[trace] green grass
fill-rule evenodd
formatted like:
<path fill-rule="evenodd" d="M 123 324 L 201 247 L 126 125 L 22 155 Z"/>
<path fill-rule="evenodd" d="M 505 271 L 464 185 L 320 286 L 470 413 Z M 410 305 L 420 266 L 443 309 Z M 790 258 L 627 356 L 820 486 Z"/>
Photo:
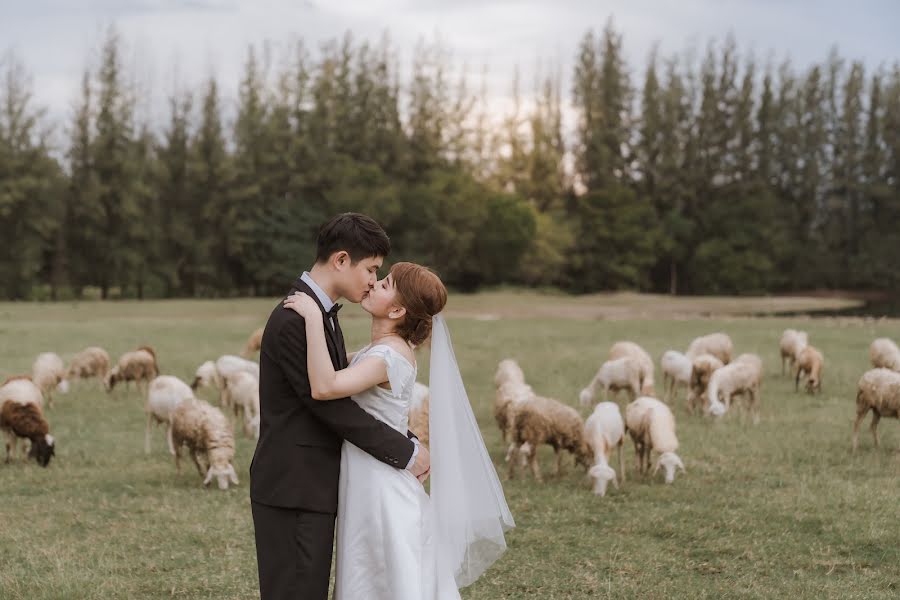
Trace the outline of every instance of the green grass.
<path fill-rule="evenodd" d="M 900 336 L 900 322 L 850 319 L 701 319 L 583 320 L 559 318 L 480 320 L 456 317 L 450 323 L 457 356 L 486 442 L 498 467 L 518 527 L 508 534 L 509 551 L 484 577 L 462 593 L 467 600 L 511 598 L 896 598 L 900 593 L 900 431 L 896 420 L 882 420 L 882 450 L 874 450 L 868 430 L 862 431 L 859 454 L 849 454 L 856 380 L 868 367 L 867 346 L 878 335 Z M 178 478 L 159 429 L 153 437 L 153 454 L 144 456 L 142 401 L 134 391 L 112 399 L 93 382 L 59 398 L 47 417 L 58 440 L 57 456 L 47 470 L 30 463 L 0 464 L 0 598 L 253 598 L 257 582 L 247 471 L 255 443 L 239 435 L 236 462 L 241 484 L 228 492 L 204 488 L 189 464 Z M 502 357 L 516 357 L 536 391 L 573 404 L 614 340 L 626 338 L 640 342 L 657 358 L 667 348 L 683 349 L 694 336 L 717 330 L 728 331 L 740 351 L 758 352 L 768 369 L 762 390 L 762 422 L 754 427 L 730 415 L 717 424 L 686 415 L 681 401 L 676 410 L 682 457 L 688 470 L 671 485 L 635 476 L 633 446 L 625 445 L 629 481 L 602 499 L 593 496 L 584 474 L 568 461 L 566 475 L 553 476 L 551 452 L 541 452 L 546 482 L 540 486 L 528 478 L 506 481 L 501 440 L 491 417 L 493 369 Z M 251 330 L 263 322 L 274 302 L 269 300 L 57 304 L 0 304 L 0 376 L 27 371 L 36 353 L 52 349 L 67 358 L 86 345 L 102 344 L 113 356 L 146 342 L 156 347 L 163 371 L 187 379 L 202 360 L 239 351 Z M 793 383 L 780 376 L 777 347 L 781 331 L 792 324 L 805 328 L 827 359 L 822 395 L 793 394 Z M 357 307 L 351 307 L 341 314 L 350 347 L 365 344 L 369 326 Z M 499 314 L 510 294 L 459 299 L 459 306 Z M 557 300 L 533 296 L 515 304 L 549 311 Z M 425 360 L 420 361 L 420 379 L 428 381 Z"/>

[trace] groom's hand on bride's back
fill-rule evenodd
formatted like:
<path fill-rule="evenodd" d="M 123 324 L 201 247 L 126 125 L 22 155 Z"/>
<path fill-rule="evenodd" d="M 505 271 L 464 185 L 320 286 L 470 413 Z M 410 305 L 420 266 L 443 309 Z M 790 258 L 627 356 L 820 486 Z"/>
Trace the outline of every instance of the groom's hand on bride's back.
<path fill-rule="evenodd" d="M 427 447 L 423 445 L 420 445 L 419 450 L 414 462 L 409 468 L 413 475 L 415 475 L 420 482 L 424 483 L 427 478 L 430 474 L 430 455 Z"/>

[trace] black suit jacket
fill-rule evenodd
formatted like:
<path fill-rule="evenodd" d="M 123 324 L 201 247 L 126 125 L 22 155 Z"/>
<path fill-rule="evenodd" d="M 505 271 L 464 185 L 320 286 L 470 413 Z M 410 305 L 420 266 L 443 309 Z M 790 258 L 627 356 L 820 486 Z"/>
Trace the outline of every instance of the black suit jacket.
<path fill-rule="evenodd" d="M 307 368 L 307 346 L 304 319 L 293 310 L 285 309 L 280 302 L 271 314 L 264 330 L 260 354 L 260 435 L 250 469 L 250 492 L 252 501 L 268 505 L 329 513 L 336 513 L 342 439 L 347 440 L 388 465 L 404 469 L 413 454 L 414 444 L 406 436 L 368 414 L 349 398 L 319 402 L 312 398 Z M 328 347 L 335 370 L 347 367 L 347 360 L 342 345 L 322 309 Z M 321 306 L 315 293 L 299 278 L 290 293 L 297 290 L 307 293 Z"/>

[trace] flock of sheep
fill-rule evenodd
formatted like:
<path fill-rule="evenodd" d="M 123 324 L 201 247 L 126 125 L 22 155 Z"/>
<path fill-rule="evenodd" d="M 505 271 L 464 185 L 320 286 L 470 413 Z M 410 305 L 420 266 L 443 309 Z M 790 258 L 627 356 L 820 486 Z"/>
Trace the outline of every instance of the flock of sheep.
<path fill-rule="evenodd" d="M 518 467 L 528 466 L 536 480 L 542 480 L 536 449 L 547 444 L 556 452 L 556 473 L 561 471 L 564 450 L 573 455 L 576 465 L 584 466 L 593 482 L 594 494 L 604 496 L 611 481 L 616 488 L 626 479 L 622 450 L 627 432 L 634 443 L 639 473 L 663 471 L 666 484 L 673 482 L 677 470 L 685 471 L 678 449 L 675 418 L 670 407 L 677 399 L 680 388 L 686 390 L 686 408 L 691 415 L 699 410 L 715 419 L 728 413 L 734 400 L 741 399 L 754 424 L 759 423 L 760 387 L 763 374 L 761 357 L 746 352 L 733 359 L 734 345 L 727 334 L 715 333 L 696 338 L 684 353 L 673 350 L 665 351 L 660 360 L 663 376 L 663 399 L 656 399 L 653 359 L 641 346 L 628 340 L 614 343 L 606 359 L 579 397 L 582 406 L 590 406 L 601 390 L 605 396 L 585 421 L 574 408 L 556 400 L 538 395 L 526 381 L 522 370 L 514 359 L 504 359 L 498 364 L 494 380 L 496 390 L 493 414 L 507 446 L 508 476 L 514 478 Z M 900 409 L 900 351 L 892 340 L 880 337 L 870 345 L 870 358 L 874 368 L 863 375 L 858 384 L 857 415 L 853 430 L 853 450 L 856 446 L 859 425 L 870 409 L 873 413 L 872 432 L 878 447 L 877 423 L 882 416 L 898 418 Z M 798 392 L 801 380 L 808 393 L 820 393 L 824 361 L 823 353 L 809 343 L 808 333 L 788 328 L 779 340 L 783 376 L 789 366 Z M 621 392 L 627 393 L 629 401 L 622 412 L 615 400 Z M 609 465 L 613 450 L 617 450 L 619 474 Z"/>

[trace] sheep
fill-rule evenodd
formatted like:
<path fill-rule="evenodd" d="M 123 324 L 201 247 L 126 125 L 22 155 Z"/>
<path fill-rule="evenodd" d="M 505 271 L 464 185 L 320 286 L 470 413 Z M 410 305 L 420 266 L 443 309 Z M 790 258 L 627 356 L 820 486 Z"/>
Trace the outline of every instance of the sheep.
<path fill-rule="evenodd" d="M 55 440 L 49 433 L 49 426 L 43 415 L 43 411 L 39 405 L 34 403 L 21 403 L 13 401 L 5 401 L 0 409 L 0 428 L 6 435 L 6 464 L 10 463 L 11 459 L 16 453 L 16 447 L 19 438 L 29 439 L 31 443 L 29 458 L 34 458 L 40 466 L 47 467 L 51 459 L 55 454 Z"/>
<path fill-rule="evenodd" d="M 576 465 L 581 465 L 588 469 L 591 467 L 592 454 L 584 436 L 584 422 L 576 410 L 556 400 L 535 395 L 518 407 L 512 433 L 513 442 L 519 449 L 519 455 L 522 467 L 529 465 L 536 481 L 543 481 L 536 456 L 538 447 L 543 444 L 551 445 L 556 453 L 556 474 L 562 474 L 562 449 L 572 453 L 575 458 Z M 515 460 L 509 460 L 509 479 L 515 478 Z"/>
<path fill-rule="evenodd" d="M 690 384 L 687 401 L 689 413 L 693 414 L 698 406 L 705 407 L 708 403 L 706 391 L 711 375 L 717 370 L 724 366 L 721 360 L 710 354 L 701 354 L 693 359 Z"/>
<path fill-rule="evenodd" d="M 594 464 L 589 470 L 589 474 L 593 481 L 593 490 L 596 495 L 604 497 L 610 480 L 618 490 L 618 483 L 616 471 L 609 466 L 609 459 L 614 446 L 618 451 L 619 472 L 624 483 L 625 477 L 622 449 L 624 441 L 624 423 L 618 405 L 611 402 L 602 402 L 597 404 L 593 412 L 586 421 L 584 427 L 584 437 L 594 453 Z"/>
<path fill-rule="evenodd" d="M 53 388 L 58 388 L 61 393 L 66 393 L 68 390 L 68 382 L 65 381 L 65 365 L 61 358 L 56 354 L 51 352 L 46 352 L 38 355 L 35 360 L 32 367 L 32 379 L 39 388 L 47 401 L 48 408 L 52 408 L 53 404 L 52 394 Z"/>
<path fill-rule="evenodd" d="M 236 417 L 242 417 L 244 434 L 259 439 L 260 412 L 259 381 L 257 377 L 245 371 L 237 371 L 227 375 L 224 379 L 228 397 Z"/>
<path fill-rule="evenodd" d="M 806 391 L 810 394 L 821 391 L 821 377 L 824 360 L 822 353 L 816 348 L 808 344 L 798 355 L 795 366 L 796 370 L 795 381 L 795 391 L 799 391 L 799 382 L 802 377 L 806 377 Z"/>
<path fill-rule="evenodd" d="M 880 447 L 880 440 L 877 430 L 877 426 L 881 417 L 887 417 L 900 418 L 900 373 L 886 368 L 876 368 L 868 371 L 861 377 L 858 383 L 858 392 L 856 398 L 856 419 L 853 427 L 852 450 L 856 452 L 858 445 L 858 435 L 860 424 L 870 409 L 873 413 L 870 427 L 876 448 Z"/>
<path fill-rule="evenodd" d="M 693 340 L 686 351 L 686 355 L 692 360 L 703 354 L 710 354 L 718 358 L 724 364 L 731 362 L 731 357 L 733 353 L 733 344 L 729 336 L 723 333 L 715 333 L 699 337 Z"/>
<path fill-rule="evenodd" d="M 430 437 L 429 426 L 430 398 L 430 391 L 428 387 L 423 384 L 416 382 L 413 389 L 411 405 L 409 415 L 409 429 L 419 439 L 420 443 L 427 447 L 429 446 Z"/>
<path fill-rule="evenodd" d="M 214 476 L 220 489 L 227 489 L 230 482 L 236 485 L 239 483 L 232 461 L 234 456 L 234 437 L 230 425 L 222 412 L 204 401 L 200 400 L 193 402 L 183 402 L 172 412 L 168 434 L 170 447 L 174 449 L 176 471 L 180 476 L 181 470 L 180 462 L 182 445 L 188 446 L 191 457 L 203 479 L 203 485 L 208 486 Z M 201 461 L 207 464 L 201 465 Z"/>
<path fill-rule="evenodd" d="M 752 413 L 754 425 L 759 423 L 759 390 L 762 374 L 762 360 L 755 354 L 742 354 L 735 361 L 716 370 L 710 377 L 707 390 L 709 413 L 717 417 L 722 416 L 730 408 L 732 397 L 739 394 L 745 397 L 747 404 L 748 411 Z"/>
<path fill-rule="evenodd" d="M 259 364 L 234 355 L 223 355 L 215 361 L 207 361 L 200 365 L 196 371 L 191 387 L 195 391 L 201 387 L 213 386 L 219 391 L 220 403 L 223 408 L 230 408 L 231 406 L 225 381 L 225 377 L 239 371 L 247 372 L 259 379 Z"/>
<path fill-rule="evenodd" d="M 597 387 L 600 386 L 605 392 L 606 400 L 610 400 L 610 392 L 616 394 L 625 389 L 631 400 L 640 395 L 641 386 L 640 381 L 640 366 L 632 357 L 624 357 L 618 359 L 606 361 L 601 367 L 589 385 L 580 392 L 579 398 L 582 406 L 590 406 L 595 396 Z"/>
<path fill-rule="evenodd" d="M 248 359 L 261 349 L 261 344 L 264 328 L 260 327 L 253 332 L 248 339 L 242 352 L 241 356 Z"/>
<path fill-rule="evenodd" d="M 171 416 L 176 408 L 185 402 L 191 402 L 195 400 L 193 393 L 189 386 L 177 377 L 164 375 L 157 377 L 150 382 L 145 407 L 146 421 L 144 450 L 146 454 L 150 454 L 150 444 L 151 426 L 153 422 L 166 425 L 166 437 L 169 441 L 168 431 L 171 426 L 170 422 Z M 174 454 L 174 448 L 169 444 L 169 452 Z"/>
<path fill-rule="evenodd" d="M 679 386 L 687 389 L 690 384 L 693 367 L 692 361 L 683 353 L 673 350 L 668 350 L 662 355 L 661 362 L 661 367 L 663 372 L 664 392 L 664 400 L 669 403 L 674 403 L 677 399 Z"/>
<path fill-rule="evenodd" d="M 127 388 L 128 382 L 134 381 L 139 388 L 142 383 L 147 385 L 160 374 L 155 351 L 149 346 L 143 346 L 134 351 L 127 352 L 120 356 L 116 364 L 106 375 L 104 379 L 104 388 L 110 393 L 118 382 L 125 382 Z"/>
<path fill-rule="evenodd" d="M 8 401 L 12 401 L 22 404 L 35 404 L 43 409 L 43 395 L 40 389 L 33 381 L 30 375 L 18 375 L 7 378 L 0 387 L 0 405 Z"/>
<path fill-rule="evenodd" d="M 534 395 L 532 388 L 526 384 L 515 381 L 507 381 L 499 385 L 495 393 L 494 417 L 502 436 L 503 441 L 508 444 L 505 460 L 510 463 L 517 448 L 513 440 L 513 431 L 517 413 L 519 406 L 529 401 Z"/>
<path fill-rule="evenodd" d="M 613 344 L 609 351 L 608 360 L 615 360 L 621 358 L 629 357 L 635 360 L 639 367 L 639 376 L 640 380 L 641 394 L 649 396 L 655 396 L 654 367 L 654 363 L 652 358 L 642 347 L 635 343 L 630 341 L 620 341 Z"/>
<path fill-rule="evenodd" d="M 654 398 L 644 396 L 636 399 L 626 406 L 625 415 L 625 428 L 633 440 L 638 461 L 639 472 L 644 473 L 650 469 L 651 451 L 655 450 L 659 455 L 654 467 L 653 474 L 657 473 L 660 467 L 664 469 L 666 484 L 673 483 L 677 467 L 685 473 L 685 468 L 681 459 L 676 453 L 679 444 L 675 432 L 675 422 L 674 415 L 666 404 Z"/>
<path fill-rule="evenodd" d="M 900 350 L 894 342 L 888 338 L 878 338 L 871 343 L 870 348 L 870 358 L 873 368 L 885 368 L 900 372 Z"/>
<path fill-rule="evenodd" d="M 801 351 L 808 345 L 808 333 L 792 329 L 786 329 L 783 333 L 780 342 L 780 351 L 782 367 L 782 375 L 786 374 L 785 373 L 786 362 L 792 371 Z"/>
<path fill-rule="evenodd" d="M 512 359 L 505 359 L 500 361 L 495 373 L 494 382 L 497 387 L 508 381 L 512 381 L 523 384 L 525 383 L 525 379 L 523 371 L 516 361 Z"/>
<path fill-rule="evenodd" d="M 108 354 L 103 348 L 97 347 L 87 347 L 74 356 L 70 362 L 65 374 L 65 381 L 71 382 L 77 379 L 86 379 L 97 377 L 103 382 L 110 368 L 110 359 Z"/>

